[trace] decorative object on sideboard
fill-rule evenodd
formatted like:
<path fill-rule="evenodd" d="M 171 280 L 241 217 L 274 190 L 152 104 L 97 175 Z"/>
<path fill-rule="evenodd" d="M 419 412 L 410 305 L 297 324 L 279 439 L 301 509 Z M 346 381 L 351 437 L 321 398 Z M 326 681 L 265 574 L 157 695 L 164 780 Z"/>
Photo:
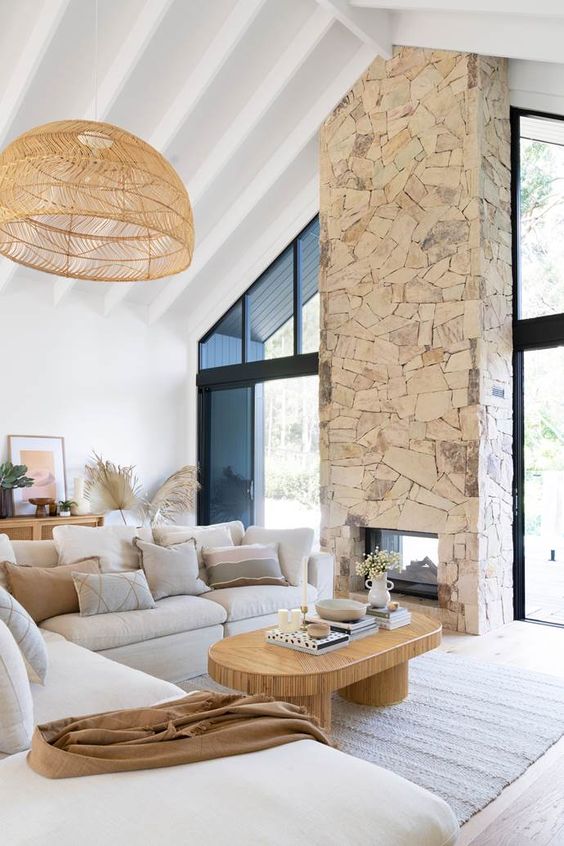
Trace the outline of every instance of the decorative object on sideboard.
<path fill-rule="evenodd" d="M 56 501 L 67 498 L 66 487 L 64 438 L 59 436 L 8 435 L 10 457 L 13 463 L 19 465 L 24 465 L 28 468 L 27 475 L 33 480 L 33 484 L 14 491 L 14 503 L 16 515 L 29 515 L 34 512 L 30 499 L 52 499 Z"/>
<path fill-rule="evenodd" d="M 55 505 L 55 514 L 56 512 L 57 503 L 52 498 L 45 498 L 37 497 L 29 500 L 29 503 L 36 506 L 35 515 L 36 518 L 46 518 L 51 513 L 51 506 Z"/>
<path fill-rule="evenodd" d="M 387 550 L 380 550 L 377 546 L 373 552 L 364 555 L 363 560 L 357 564 L 356 569 L 357 575 L 365 577 L 365 585 L 369 590 L 368 599 L 371 607 L 385 607 L 390 600 L 389 591 L 394 589 L 394 584 L 387 578 L 389 569 L 397 569 L 401 560 L 398 553 Z"/>
<path fill-rule="evenodd" d="M 13 493 L 14 489 L 29 487 L 33 486 L 33 479 L 27 476 L 27 466 L 23 465 L 15 465 L 8 461 L 0 464 L 0 519 L 8 518 L 13 516 Z"/>
<path fill-rule="evenodd" d="M 174 522 L 176 515 L 194 511 L 196 503 L 196 494 L 199 488 L 199 484 L 197 480 L 197 467 L 186 465 L 170 476 L 158 489 L 146 507 L 147 520 L 152 527 L 167 523 Z"/>
<path fill-rule="evenodd" d="M 83 477 L 77 477 L 74 479 L 73 490 L 73 504 L 71 508 L 71 514 L 74 516 L 83 516 L 89 514 L 91 510 L 90 505 L 85 496 L 85 481 Z"/>
<path fill-rule="evenodd" d="M 59 516 L 64 517 L 71 517 L 71 512 L 72 506 L 76 504 L 73 500 L 62 500 L 58 502 L 59 508 Z"/>
<path fill-rule="evenodd" d="M 119 511 L 125 525 L 127 525 L 126 513 L 131 512 L 139 515 L 143 515 L 144 505 L 141 485 L 135 474 L 135 467 L 118 465 L 106 460 L 93 451 L 91 462 L 85 466 L 86 480 L 84 490 L 84 496 L 88 501 L 93 512 L 104 513 Z"/>

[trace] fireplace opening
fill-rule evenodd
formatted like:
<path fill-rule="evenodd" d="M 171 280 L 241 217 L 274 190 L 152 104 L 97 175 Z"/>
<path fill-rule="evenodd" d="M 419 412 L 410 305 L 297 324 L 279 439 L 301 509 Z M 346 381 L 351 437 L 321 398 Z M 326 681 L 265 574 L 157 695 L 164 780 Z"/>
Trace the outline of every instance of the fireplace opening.
<path fill-rule="evenodd" d="M 371 554 L 377 546 L 380 550 L 385 550 L 397 552 L 401 558 L 400 568 L 391 572 L 387 575 L 394 583 L 394 592 L 434 599 L 438 599 L 437 576 L 438 552 L 438 535 L 427 533 L 400 531 L 367 527 L 365 536 L 366 552 Z"/>

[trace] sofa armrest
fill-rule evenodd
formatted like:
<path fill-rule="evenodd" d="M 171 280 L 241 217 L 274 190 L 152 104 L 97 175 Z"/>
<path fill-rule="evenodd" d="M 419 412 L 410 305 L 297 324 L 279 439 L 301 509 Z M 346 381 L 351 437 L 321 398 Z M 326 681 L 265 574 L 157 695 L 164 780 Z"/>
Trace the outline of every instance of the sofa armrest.
<path fill-rule="evenodd" d="M 332 554 L 320 552 L 310 556 L 308 563 L 308 582 L 316 588 L 318 593 L 317 599 L 325 599 L 332 598 L 334 594 L 335 559 Z"/>

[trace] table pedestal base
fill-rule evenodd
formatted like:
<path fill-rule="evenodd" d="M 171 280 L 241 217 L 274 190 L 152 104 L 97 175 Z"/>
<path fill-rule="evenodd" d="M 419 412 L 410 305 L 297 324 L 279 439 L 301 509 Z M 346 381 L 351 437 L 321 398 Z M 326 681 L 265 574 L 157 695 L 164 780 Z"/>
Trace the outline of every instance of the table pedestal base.
<path fill-rule="evenodd" d="M 331 693 L 325 694 L 318 694 L 311 696 L 292 697 L 286 696 L 280 698 L 291 703 L 305 708 L 308 713 L 318 719 L 322 728 L 326 731 L 330 731 L 331 727 Z"/>
<path fill-rule="evenodd" d="M 408 694 L 408 661 L 343 688 L 339 692 L 344 698 L 358 704 L 378 706 L 383 706 L 397 704 L 406 698 Z"/>

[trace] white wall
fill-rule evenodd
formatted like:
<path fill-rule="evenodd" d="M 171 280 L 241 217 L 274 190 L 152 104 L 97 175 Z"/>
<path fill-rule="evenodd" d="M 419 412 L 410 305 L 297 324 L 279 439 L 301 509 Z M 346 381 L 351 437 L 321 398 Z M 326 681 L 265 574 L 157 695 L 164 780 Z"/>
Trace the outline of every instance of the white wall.
<path fill-rule="evenodd" d="M 65 439 L 68 490 L 71 494 L 73 478 L 82 473 L 84 464 L 93 449 L 115 463 L 136 465 L 140 479 L 150 491 L 187 460 L 187 345 L 179 324 L 167 319 L 149 327 L 140 313 L 122 309 L 107 318 L 98 313 L 93 297 L 76 297 L 58 308 L 51 305 L 52 283 L 46 276 L 45 293 L 38 297 L 37 288 L 15 280 L 0 299 L 0 457 L 7 457 L 7 434 L 63 435 Z"/>

